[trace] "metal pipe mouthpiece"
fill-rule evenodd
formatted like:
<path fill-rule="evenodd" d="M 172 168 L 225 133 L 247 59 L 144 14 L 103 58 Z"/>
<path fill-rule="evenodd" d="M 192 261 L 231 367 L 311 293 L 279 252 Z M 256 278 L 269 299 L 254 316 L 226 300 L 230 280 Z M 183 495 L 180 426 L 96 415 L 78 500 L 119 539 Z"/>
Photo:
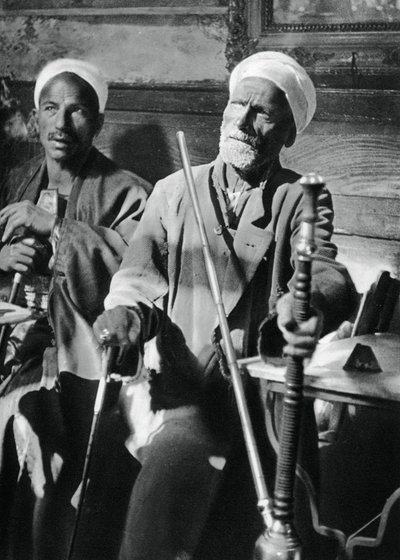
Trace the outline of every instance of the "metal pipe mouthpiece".
<path fill-rule="evenodd" d="M 309 185 L 325 185 L 325 182 L 322 176 L 316 173 L 312 172 L 307 174 L 303 175 L 299 182 L 302 186 Z"/>

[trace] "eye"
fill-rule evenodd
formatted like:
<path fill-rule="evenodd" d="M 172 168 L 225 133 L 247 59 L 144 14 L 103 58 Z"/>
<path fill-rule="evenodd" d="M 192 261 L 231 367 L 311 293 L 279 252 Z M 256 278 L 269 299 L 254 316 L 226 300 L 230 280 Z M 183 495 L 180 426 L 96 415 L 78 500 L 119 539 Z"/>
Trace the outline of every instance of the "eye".
<path fill-rule="evenodd" d="M 273 122 L 273 118 L 272 118 L 271 114 L 261 111 L 257 111 L 257 116 L 261 118 L 264 122 Z"/>
<path fill-rule="evenodd" d="M 77 105 L 72 108 L 71 113 L 79 117 L 84 118 L 90 118 L 91 114 L 91 112 L 89 108 L 84 105 Z"/>
<path fill-rule="evenodd" d="M 57 110 L 56 106 L 55 106 L 51 104 L 46 104 L 48 105 L 44 105 L 43 110 L 47 113 L 53 113 Z"/>

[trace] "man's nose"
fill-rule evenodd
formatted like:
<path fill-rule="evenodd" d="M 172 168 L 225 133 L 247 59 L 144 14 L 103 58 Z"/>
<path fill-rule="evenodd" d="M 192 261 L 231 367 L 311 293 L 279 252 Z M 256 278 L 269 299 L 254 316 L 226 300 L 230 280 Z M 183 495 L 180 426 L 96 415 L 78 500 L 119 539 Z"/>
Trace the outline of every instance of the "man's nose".
<path fill-rule="evenodd" d="M 237 119 L 236 124 L 239 129 L 244 131 L 248 131 L 252 129 L 253 127 L 253 113 L 250 104 L 246 104 L 248 105 L 242 107 L 242 110 L 240 114 Z"/>
<path fill-rule="evenodd" d="M 66 127 L 67 126 L 68 116 L 66 109 L 60 107 L 58 111 L 57 110 L 56 123 L 55 122 L 57 130 L 58 129 L 62 129 Z"/>

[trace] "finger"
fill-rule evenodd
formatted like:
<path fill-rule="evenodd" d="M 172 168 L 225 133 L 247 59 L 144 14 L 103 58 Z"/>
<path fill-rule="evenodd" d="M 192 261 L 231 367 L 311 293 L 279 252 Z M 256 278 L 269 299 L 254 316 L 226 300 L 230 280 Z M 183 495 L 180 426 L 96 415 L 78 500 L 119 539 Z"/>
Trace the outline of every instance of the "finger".
<path fill-rule="evenodd" d="M 339 340 L 343 339 L 348 338 L 351 336 L 353 329 L 353 323 L 352 323 L 348 321 L 344 321 L 339 327 L 336 332 L 336 338 Z"/>
<path fill-rule="evenodd" d="M 11 209 L 13 209 L 16 207 L 22 206 L 20 205 L 25 203 L 23 202 L 14 202 L 9 204 L 2 209 L 0 211 L 0 215 L 5 213 Z"/>
<path fill-rule="evenodd" d="M 98 318 L 93 326 L 93 330 L 96 338 L 98 342 L 102 345 L 118 345 L 119 343 L 118 338 L 108 320 L 107 316 L 102 315 Z"/>
<path fill-rule="evenodd" d="M 127 345 L 126 341 L 120 341 L 118 337 L 117 337 L 115 333 L 111 333 L 107 330 L 109 329 L 104 329 L 100 335 L 100 344 L 104 346 L 127 346 Z"/>
<path fill-rule="evenodd" d="M 101 343 L 101 337 L 100 339 L 101 332 L 105 327 L 106 329 L 106 323 L 103 317 L 104 316 L 99 316 L 93 325 L 93 331 L 95 336 L 99 343 L 100 341 Z"/>
<path fill-rule="evenodd" d="M 33 238 L 24 238 L 19 242 L 22 243 L 28 246 L 33 246 L 35 244 L 36 240 Z"/>
<path fill-rule="evenodd" d="M 295 334 L 307 336 L 316 336 L 319 334 L 319 330 L 320 322 L 318 318 L 313 318 L 303 323 L 299 323 L 296 325 L 296 329 L 293 331 Z"/>
<path fill-rule="evenodd" d="M 292 331 L 296 328 L 297 324 L 293 315 L 291 307 L 283 306 L 279 312 L 277 320 L 278 326 L 281 330 L 287 330 Z"/>
<path fill-rule="evenodd" d="M 289 344 L 289 345 L 284 346 L 283 351 L 283 352 L 285 356 L 290 356 L 296 358 L 302 359 L 309 358 L 311 357 L 313 352 L 312 350 L 300 348 L 296 346 L 293 346 Z"/>
<path fill-rule="evenodd" d="M 23 255 L 28 256 L 32 258 L 36 255 L 37 251 L 33 248 L 22 244 L 18 244 L 18 246 L 13 246 L 12 256 L 16 256 Z"/>
<path fill-rule="evenodd" d="M 16 272 L 25 273 L 29 272 L 30 268 L 30 267 L 24 264 L 20 263 L 15 263 L 13 267 L 13 270 Z"/>
<path fill-rule="evenodd" d="M 0 224 L 6 223 L 5 222 L 12 211 L 13 211 L 13 205 L 14 204 L 7 206 L 0 211 Z"/>
<path fill-rule="evenodd" d="M 14 214 L 8 219 L 7 224 L 4 231 L 2 239 L 2 242 L 6 242 L 11 238 L 14 231 L 19 227 L 27 224 L 25 223 L 26 221 L 25 217 L 20 215 L 21 214 Z"/>
<path fill-rule="evenodd" d="M 292 330 L 296 327 L 296 322 L 294 318 L 293 309 L 293 297 L 289 294 L 285 294 L 278 300 L 277 305 L 277 309 L 278 317 L 277 319 L 278 325 L 281 330 L 284 329 Z"/>
<path fill-rule="evenodd" d="M 134 332 L 131 340 L 131 334 L 125 317 L 125 320 L 113 324 L 113 339 L 115 338 L 118 342 L 118 344 L 122 346 L 131 345 L 136 342 L 137 338 L 134 334 Z"/>
<path fill-rule="evenodd" d="M 14 203 L 9 205 L 0 211 L 0 225 L 1 225 L 6 222 L 9 218 L 17 212 L 20 211 L 21 205 L 21 203 Z"/>
<path fill-rule="evenodd" d="M 121 313 L 120 309 L 112 309 L 102 314 L 97 320 L 94 326 L 95 335 L 100 344 L 104 344 L 124 346 L 130 345 L 136 341 L 136 336 L 133 341 L 130 341 L 128 323 L 126 313 Z"/>
<path fill-rule="evenodd" d="M 305 335 L 288 332 L 285 336 L 285 339 L 287 343 L 293 346 L 304 348 L 312 348 L 316 346 L 317 340 L 316 336 L 310 335 Z"/>
<path fill-rule="evenodd" d="M 29 269 L 30 268 L 32 267 L 34 262 L 32 257 L 25 255 L 21 255 L 17 254 L 19 255 L 14 255 L 12 259 L 13 266 L 14 266 L 18 264 L 26 265 Z"/>

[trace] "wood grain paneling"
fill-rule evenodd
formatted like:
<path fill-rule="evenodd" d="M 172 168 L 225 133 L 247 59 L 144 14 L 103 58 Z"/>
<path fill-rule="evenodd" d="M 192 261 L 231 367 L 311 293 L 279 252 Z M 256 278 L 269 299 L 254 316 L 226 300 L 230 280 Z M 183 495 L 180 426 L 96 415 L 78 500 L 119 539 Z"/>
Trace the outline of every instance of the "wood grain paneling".
<path fill-rule="evenodd" d="M 193 166 L 208 162 L 216 156 L 218 149 L 220 118 L 205 115 L 167 114 L 108 112 L 103 129 L 96 143 L 100 149 L 122 166 L 139 174 L 154 184 L 159 179 L 181 168 L 180 158 L 175 135 L 178 130 L 184 130 Z"/>
<path fill-rule="evenodd" d="M 359 236 L 335 234 L 333 238 L 339 249 L 338 256 L 338 260 L 346 265 L 358 291 L 362 293 L 368 289 L 371 284 L 377 277 L 379 272 L 383 270 L 389 270 L 394 277 L 400 278 L 400 243 L 396 241 L 381 239 L 367 238 Z"/>
<path fill-rule="evenodd" d="M 385 198 L 362 196 L 342 196 L 338 195 L 333 197 L 335 214 L 335 229 L 337 233 L 351 235 L 357 235 L 372 238 L 394 240 L 400 240 L 400 197 L 394 198 L 383 197 Z"/>
<path fill-rule="evenodd" d="M 286 151 L 282 160 L 285 164 L 303 173 L 311 171 L 316 171 L 324 177 L 331 192 L 337 194 L 390 197 L 398 196 L 400 188 L 400 170 L 397 164 L 400 142 L 400 128 L 391 124 L 361 123 L 320 122 L 314 121 L 304 133 L 298 137 L 293 147 Z"/>

